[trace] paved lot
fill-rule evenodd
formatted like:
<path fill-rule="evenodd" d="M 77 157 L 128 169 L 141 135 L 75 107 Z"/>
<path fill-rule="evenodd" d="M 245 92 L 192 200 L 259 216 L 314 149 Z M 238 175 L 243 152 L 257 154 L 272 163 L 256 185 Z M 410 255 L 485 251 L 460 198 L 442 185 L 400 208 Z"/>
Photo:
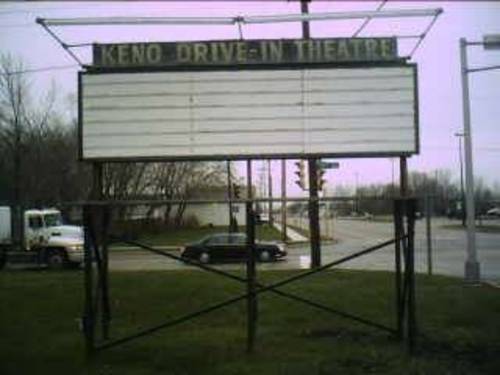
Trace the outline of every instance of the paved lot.
<path fill-rule="evenodd" d="M 335 243 L 323 243 L 322 248 L 322 257 L 323 263 L 327 263 L 389 239 L 394 236 L 392 223 L 373 222 L 357 220 L 337 219 L 334 224 L 334 235 L 339 240 Z M 432 227 L 433 262 L 434 273 L 462 277 L 464 273 L 465 251 L 465 232 L 460 230 L 447 229 L 442 226 L 453 222 L 446 219 L 434 219 Z M 174 269 L 194 268 L 174 260 L 140 251 L 114 251 L 110 260 L 110 269 L 115 270 Z M 500 233 L 496 234 L 477 233 L 478 254 L 481 264 L 481 273 L 484 279 L 500 282 Z M 394 270 L 394 254 L 393 247 L 389 247 L 342 265 L 342 268 L 378 270 Z M 286 260 L 267 264 L 259 264 L 259 269 L 288 269 L 307 268 L 309 264 L 309 258 L 310 252 L 308 244 L 288 246 L 289 255 Z M 425 220 L 419 220 L 416 227 L 416 268 L 418 272 L 427 272 L 427 246 L 425 226 Z M 225 264 L 217 266 L 223 269 L 244 269 L 244 264 Z M 500 226 L 500 221 L 495 223 Z"/>
<path fill-rule="evenodd" d="M 465 231 L 442 228 L 448 224 L 457 224 L 446 219 L 434 219 L 432 223 L 432 257 L 434 273 L 439 274 L 463 277 L 464 273 L 464 265 L 466 257 L 466 240 Z M 340 239 L 340 243 L 325 248 L 325 262 L 337 256 L 343 256 L 391 237 L 392 233 L 392 223 L 384 223 L 350 222 L 348 220 L 338 220 L 336 231 Z M 477 233 L 477 240 L 478 256 L 481 263 L 481 273 L 483 278 L 494 280 L 500 280 L 500 233 L 493 234 Z M 388 248 L 376 253 L 349 263 L 348 268 L 373 269 L 394 269 L 393 248 Z M 427 272 L 427 242 L 425 220 L 419 220 L 416 226 L 416 237 L 415 250 L 416 268 L 418 272 Z M 326 249 L 331 250 L 329 254 Z"/>

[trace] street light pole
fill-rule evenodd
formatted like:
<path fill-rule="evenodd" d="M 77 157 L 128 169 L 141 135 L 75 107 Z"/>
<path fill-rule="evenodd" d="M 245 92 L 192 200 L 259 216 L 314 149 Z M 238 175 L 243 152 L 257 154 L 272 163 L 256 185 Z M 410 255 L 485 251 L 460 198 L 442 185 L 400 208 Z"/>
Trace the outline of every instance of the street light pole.
<path fill-rule="evenodd" d="M 476 242 L 474 187 L 472 144 L 472 138 L 470 120 L 470 103 L 468 78 L 467 47 L 467 42 L 465 38 L 461 38 L 459 42 L 460 49 L 463 111 L 463 124 L 464 144 L 466 191 L 466 214 L 467 236 L 467 258 L 465 264 L 465 280 L 472 283 L 477 283 L 480 279 L 480 265 L 477 259 Z"/>
<path fill-rule="evenodd" d="M 477 257 L 475 235 L 475 222 L 474 187 L 472 152 L 472 138 L 470 120 L 470 101 L 469 94 L 468 73 L 482 72 L 500 69 L 500 65 L 496 65 L 469 69 L 467 59 L 467 46 L 482 46 L 486 50 L 500 50 L 500 33 L 493 35 L 485 35 L 482 41 L 467 42 L 466 38 L 461 38 L 459 42 L 460 53 L 463 109 L 463 129 L 464 145 L 465 163 L 466 193 L 467 255 L 465 266 L 465 278 L 467 282 L 478 283 L 480 280 L 480 266 Z"/>

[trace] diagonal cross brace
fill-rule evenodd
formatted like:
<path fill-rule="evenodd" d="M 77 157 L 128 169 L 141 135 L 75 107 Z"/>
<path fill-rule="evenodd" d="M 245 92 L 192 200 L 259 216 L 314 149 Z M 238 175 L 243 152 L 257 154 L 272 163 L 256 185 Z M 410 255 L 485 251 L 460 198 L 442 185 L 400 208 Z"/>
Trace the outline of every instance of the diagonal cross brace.
<path fill-rule="evenodd" d="M 349 319 L 387 331 L 391 333 L 396 333 L 394 329 L 345 312 L 328 307 L 307 299 L 290 293 L 277 290 L 277 288 L 306 277 L 320 272 L 358 257 L 375 251 L 395 243 L 395 242 L 400 239 L 389 240 L 374 246 L 334 261 L 312 270 L 288 278 L 269 285 L 255 284 L 259 288 L 254 292 L 257 294 L 268 292 L 272 292 L 283 297 L 289 298 Z M 135 334 L 100 345 L 95 348 L 99 349 L 104 349 L 113 347 L 119 345 L 155 332 L 159 330 L 173 326 L 248 298 L 249 293 L 245 293 L 213 305 L 204 309 L 184 315 L 180 317 L 141 331 Z M 214 273 L 219 274 L 240 282 L 247 282 L 246 278 L 241 277 L 207 266 L 196 261 L 191 261 L 133 241 L 119 241 L 121 242 L 136 246 L 154 253 L 184 262 Z"/>
<path fill-rule="evenodd" d="M 373 326 L 394 334 L 395 330 L 380 324 L 372 322 L 361 317 L 339 310 L 328 307 L 306 298 L 287 292 L 281 291 L 270 285 L 271 289 L 267 289 L 264 291 L 269 291 L 277 295 L 307 304 L 343 317 L 357 321 L 364 324 Z M 125 243 L 139 247 L 143 249 L 148 250 L 160 255 L 202 268 L 203 269 L 229 278 L 243 283 L 247 283 L 247 278 L 242 277 L 214 268 L 205 265 L 197 261 L 182 258 L 160 250 L 139 243 L 128 241 L 122 241 Z M 268 286 L 260 283 L 256 283 L 258 290 L 267 288 Z M 310 273 L 306 272 L 296 276 L 309 275 L 317 272 L 317 271 Z M 323 267 L 328 268 L 333 266 L 328 264 Z M 365 255 L 363 253 L 357 256 Z"/>

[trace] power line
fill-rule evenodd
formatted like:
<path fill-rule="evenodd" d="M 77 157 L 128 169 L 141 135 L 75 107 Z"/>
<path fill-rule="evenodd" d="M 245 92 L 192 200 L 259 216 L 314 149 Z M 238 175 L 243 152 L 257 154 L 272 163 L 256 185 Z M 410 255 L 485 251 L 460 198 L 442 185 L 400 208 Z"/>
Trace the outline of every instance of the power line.
<path fill-rule="evenodd" d="M 353 37 L 358 37 L 358 36 L 373 18 L 369 17 L 364 20 L 364 21 L 360 26 L 355 32 L 353 35 Z M 380 11 L 384 6 L 388 0 L 383 0 L 378 6 L 376 9 L 376 11 Z"/>
<path fill-rule="evenodd" d="M 37 7 L 31 10 L 27 9 L 18 9 L 4 10 L 0 10 L 0 16 L 7 16 L 15 14 L 34 14 L 40 12 L 52 12 L 80 10 L 95 10 L 97 5 L 101 7 L 109 5 L 107 4 L 94 4 L 91 6 L 72 6 L 72 4 L 65 4 L 64 7 L 48 7 L 50 8 Z"/>
<path fill-rule="evenodd" d="M 440 151 L 445 150 L 449 151 L 453 151 L 456 149 L 453 147 L 449 147 L 429 146 L 423 146 L 422 149 L 424 151 L 434 152 L 435 151 Z M 492 153 L 500 152 L 500 147 L 474 147 L 474 150 L 480 152 L 494 152 Z"/>
<path fill-rule="evenodd" d="M 38 24 L 37 26 L 34 22 L 32 23 L 14 24 L 6 24 L 0 25 L 1 30 L 2 29 L 9 28 L 17 28 L 34 27 L 38 27 Z"/>
<path fill-rule="evenodd" d="M 72 64 L 74 65 L 55 66 L 51 66 L 38 68 L 29 69 L 25 69 L 17 71 L 9 72 L 0 72 L 0 75 L 4 76 L 15 75 L 24 74 L 37 73 L 55 70 L 61 70 L 78 68 L 79 66 L 80 65 L 76 65 Z"/>

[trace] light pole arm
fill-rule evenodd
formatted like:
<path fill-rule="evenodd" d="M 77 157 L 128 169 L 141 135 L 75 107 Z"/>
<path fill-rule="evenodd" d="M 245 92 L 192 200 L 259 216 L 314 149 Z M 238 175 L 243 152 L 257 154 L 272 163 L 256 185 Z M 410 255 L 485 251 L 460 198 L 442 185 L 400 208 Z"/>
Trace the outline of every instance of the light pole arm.
<path fill-rule="evenodd" d="M 467 72 L 468 73 L 482 72 L 485 71 L 498 70 L 500 69 L 500 65 L 494 65 L 492 66 L 482 67 L 478 68 L 468 69 Z"/>

